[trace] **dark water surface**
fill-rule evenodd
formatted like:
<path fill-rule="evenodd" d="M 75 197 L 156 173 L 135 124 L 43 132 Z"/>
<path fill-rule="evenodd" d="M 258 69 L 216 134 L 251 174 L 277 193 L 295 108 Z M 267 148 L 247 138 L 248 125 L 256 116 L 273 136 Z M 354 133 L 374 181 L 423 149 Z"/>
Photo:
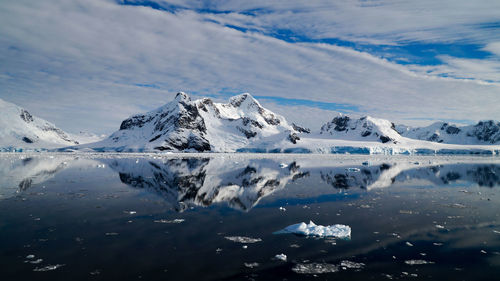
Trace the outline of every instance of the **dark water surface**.
<path fill-rule="evenodd" d="M 102 155 L 87 156 L 36 154 L 2 154 L 0 158 L 0 267 L 2 280 L 380 280 L 400 279 L 419 280 L 498 280 L 500 273 L 500 158 L 431 157 L 301 156 L 276 156 L 272 158 L 232 155 L 180 158 L 173 156 L 130 155 L 125 157 Z M 311 220 L 320 225 L 344 224 L 352 227 L 351 239 L 317 238 L 273 233 L 290 225 Z M 238 243 L 225 237 L 242 236 L 261 240 L 254 243 Z M 287 257 L 286 261 L 276 259 L 275 255 L 284 253 Z"/>

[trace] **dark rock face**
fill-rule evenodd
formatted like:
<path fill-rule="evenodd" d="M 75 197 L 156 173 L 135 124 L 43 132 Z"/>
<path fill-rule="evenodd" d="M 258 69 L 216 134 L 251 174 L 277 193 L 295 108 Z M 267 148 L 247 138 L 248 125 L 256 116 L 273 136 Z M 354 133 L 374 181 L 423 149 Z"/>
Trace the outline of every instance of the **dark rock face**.
<path fill-rule="evenodd" d="M 311 130 L 309 128 L 305 128 L 297 125 L 294 123 L 292 123 L 292 125 L 293 129 L 300 133 L 304 133 L 309 134 L 311 133 Z"/>
<path fill-rule="evenodd" d="M 332 121 L 333 124 L 335 125 L 334 130 L 339 131 L 344 131 L 348 130 L 347 126 L 350 119 L 348 116 L 343 116 L 339 117 L 335 117 Z"/>
<path fill-rule="evenodd" d="M 34 120 L 32 115 L 27 111 L 23 109 L 22 108 L 20 116 L 21 118 L 22 119 L 27 123 L 33 122 Z"/>
<path fill-rule="evenodd" d="M 496 123 L 492 120 L 487 120 L 489 121 L 481 121 L 473 127 L 472 133 L 471 131 L 468 135 L 469 136 L 473 136 L 477 138 L 478 140 L 488 142 L 492 144 L 494 144 L 500 141 L 500 123 Z"/>
<path fill-rule="evenodd" d="M 453 125 L 449 125 L 448 123 L 444 123 L 441 127 L 442 132 L 443 130 L 448 134 L 456 134 L 460 133 L 461 129 Z"/>
<path fill-rule="evenodd" d="M 27 137 L 23 137 L 22 140 L 23 141 L 27 143 L 33 143 L 34 141 Z"/>
<path fill-rule="evenodd" d="M 380 139 L 382 143 L 386 143 L 392 141 L 392 139 L 386 136 L 383 136 L 383 135 L 378 138 Z"/>
<path fill-rule="evenodd" d="M 288 137 L 289 140 L 294 144 L 296 144 L 299 139 L 300 141 L 300 137 L 295 133 L 290 133 Z"/>
<path fill-rule="evenodd" d="M 143 127 L 146 123 L 151 121 L 152 117 L 147 117 L 144 115 L 136 115 L 132 117 L 123 121 L 120 126 L 120 130 L 125 130 L 132 129 L 136 127 Z"/>
<path fill-rule="evenodd" d="M 249 139 L 256 136 L 257 134 L 257 133 L 250 130 L 245 129 L 239 126 L 237 126 L 237 129 L 245 135 L 247 139 Z"/>

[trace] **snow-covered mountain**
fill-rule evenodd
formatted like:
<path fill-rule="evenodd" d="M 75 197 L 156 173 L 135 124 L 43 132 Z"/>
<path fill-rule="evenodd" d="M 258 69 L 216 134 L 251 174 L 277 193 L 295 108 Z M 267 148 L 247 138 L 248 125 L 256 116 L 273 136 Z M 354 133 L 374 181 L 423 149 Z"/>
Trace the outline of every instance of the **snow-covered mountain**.
<path fill-rule="evenodd" d="M 413 128 L 398 126 L 397 128 L 401 135 L 408 138 L 423 140 L 441 143 L 458 144 L 481 144 L 485 145 L 500 144 L 500 123 L 492 120 L 480 121 L 476 125 L 462 126 L 458 126 L 443 122 L 437 122 L 427 127 Z"/>
<path fill-rule="evenodd" d="M 206 151 L 219 152 L 234 152 L 251 144 L 265 147 L 276 143 L 285 142 L 295 144 L 300 141 L 300 134 L 307 134 L 309 130 L 287 122 L 285 118 L 262 107 L 259 102 L 247 93 L 232 97 L 227 104 L 215 103 L 209 98 L 191 100 L 187 94 L 179 92 L 173 101 L 157 109 L 144 114 L 137 114 L 125 120 L 121 123 L 120 129 L 103 141 L 79 147 L 77 148 L 89 148 L 100 151 L 191 151 L 202 152 Z"/>
<path fill-rule="evenodd" d="M 308 173 L 302 173 L 299 166 L 294 162 L 283 165 L 271 159 L 242 159 L 234 162 L 224 158 L 200 158 L 146 159 L 100 159 L 119 174 L 120 180 L 131 187 L 143 189 L 156 193 L 172 204 L 175 210 L 182 211 L 191 206 L 209 206 L 215 203 L 226 203 L 231 207 L 243 211 L 247 211 L 257 204 L 260 199 L 267 196 L 276 191 L 284 188 L 287 183 L 308 175 Z"/>
<path fill-rule="evenodd" d="M 391 142 L 396 143 L 402 138 L 395 129 L 395 125 L 389 121 L 384 119 L 379 119 L 368 116 L 365 116 L 358 119 L 353 119 L 345 115 L 340 114 L 331 120 L 333 121 L 328 122 L 321 127 L 320 134 L 330 135 L 332 138 L 346 140 L 363 141 L 367 141 L 387 143 Z"/>
<path fill-rule="evenodd" d="M 68 146 L 78 144 L 70 135 L 58 128 L 53 124 L 40 118 L 34 116 L 24 109 L 16 105 L 0 99 L 0 151 L 9 151 L 32 150 L 43 148 L 51 148 Z"/>

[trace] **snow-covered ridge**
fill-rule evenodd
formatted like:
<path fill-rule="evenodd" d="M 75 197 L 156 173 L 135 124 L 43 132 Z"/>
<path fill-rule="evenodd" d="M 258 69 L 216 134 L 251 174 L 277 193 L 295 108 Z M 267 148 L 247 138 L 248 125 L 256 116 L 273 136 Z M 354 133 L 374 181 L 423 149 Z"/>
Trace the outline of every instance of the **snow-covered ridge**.
<path fill-rule="evenodd" d="M 263 108 L 257 100 L 247 93 L 232 97 L 227 104 L 214 103 L 209 97 L 192 101 L 186 93 L 179 92 L 173 101 L 157 109 L 144 114 L 139 114 L 132 116 L 121 123 L 120 129 L 111 135 L 108 139 L 89 145 L 81 146 L 76 149 L 88 148 L 99 151 L 139 151 L 191 151 L 234 152 L 239 148 L 258 143 L 264 145 L 278 141 L 284 141 L 295 144 L 300 140 L 300 134 L 306 134 L 309 130 L 294 124 L 290 125 L 283 117 Z"/>
<path fill-rule="evenodd" d="M 347 140 L 372 141 L 386 143 L 391 142 L 396 143 L 402 138 L 395 129 L 395 124 L 387 120 L 374 118 L 369 116 L 365 116 L 358 119 L 353 119 L 345 115 L 339 114 L 339 116 L 335 117 L 332 121 L 328 122 L 321 127 L 320 134 L 327 134 L 333 136 L 331 138 Z"/>
<path fill-rule="evenodd" d="M 68 146 L 77 144 L 79 143 L 68 134 L 47 121 L 32 115 L 26 110 L 18 106 L 0 99 L 0 151 L 20 151 L 44 149 Z"/>
<path fill-rule="evenodd" d="M 441 143 L 458 144 L 470 144 L 474 145 L 479 144 L 485 145 L 500 144 L 500 123 L 492 120 L 488 120 L 486 121 L 481 121 L 474 125 L 463 126 L 459 126 L 443 122 L 437 122 L 427 127 L 413 128 L 398 126 L 398 130 L 402 136 L 413 139 L 423 140 Z"/>

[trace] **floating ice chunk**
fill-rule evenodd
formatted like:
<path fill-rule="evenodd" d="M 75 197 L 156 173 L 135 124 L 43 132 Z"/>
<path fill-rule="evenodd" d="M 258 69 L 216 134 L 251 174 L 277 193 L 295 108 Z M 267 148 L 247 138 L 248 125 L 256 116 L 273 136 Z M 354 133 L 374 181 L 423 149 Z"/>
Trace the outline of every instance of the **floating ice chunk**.
<path fill-rule="evenodd" d="M 255 262 L 253 263 L 244 263 L 245 267 L 250 268 L 254 268 L 259 266 L 259 263 Z"/>
<path fill-rule="evenodd" d="M 31 261 L 28 263 L 34 264 L 38 264 L 44 261 L 42 260 L 44 259 L 39 259 Z"/>
<path fill-rule="evenodd" d="M 32 254 L 31 254 L 25 257 L 28 259 L 32 259 L 36 256 Z"/>
<path fill-rule="evenodd" d="M 500 231 L 494 230 L 493 231 L 494 233 L 499 234 L 500 234 Z"/>
<path fill-rule="evenodd" d="M 282 207 L 279 207 L 279 210 L 284 212 L 285 210 L 286 212 L 286 208 Z"/>
<path fill-rule="evenodd" d="M 341 260 L 340 266 L 344 269 L 360 269 L 364 267 L 366 265 L 363 263 L 358 263 L 346 260 L 342 261 Z"/>
<path fill-rule="evenodd" d="M 430 264 L 434 264 L 434 262 L 423 260 L 406 260 L 405 263 L 409 265 L 421 265 Z"/>
<path fill-rule="evenodd" d="M 181 223 L 185 221 L 184 219 L 179 219 L 169 220 L 162 219 L 158 220 L 154 220 L 155 223 L 174 223 L 176 224 Z"/>
<path fill-rule="evenodd" d="M 124 213 L 132 215 L 138 213 L 135 211 L 124 211 Z"/>
<path fill-rule="evenodd" d="M 50 271 L 55 270 L 65 265 L 63 264 L 58 264 L 54 265 L 49 265 L 41 268 L 37 268 L 33 269 L 33 271 L 38 272 Z"/>
<path fill-rule="evenodd" d="M 279 167 L 280 165 L 280 168 L 284 168 L 288 167 L 288 165 L 284 163 L 280 163 Z"/>
<path fill-rule="evenodd" d="M 306 264 L 296 264 L 292 269 L 295 273 L 302 274 L 316 274 L 329 273 L 338 272 L 338 266 L 333 264 L 323 263 L 308 263 Z"/>
<path fill-rule="evenodd" d="M 282 253 L 283 254 L 279 254 L 275 255 L 275 259 L 283 261 L 287 261 L 287 257 L 286 255 Z"/>
<path fill-rule="evenodd" d="M 353 172 L 358 172 L 361 170 L 358 168 L 346 168 L 346 171 Z"/>
<path fill-rule="evenodd" d="M 256 243 L 261 241 L 263 240 L 259 238 L 255 238 L 240 236 L 226 236 L 225 239 L 235 242 L 248 244 L 251 243 Z"/>
<path fill-rule="evenodd" d="M 440 229 L 444 229 L 445 227 L 441 225 L 435 225 L 436 228 Z"/>
<path fill-rule="evenodd" d="M 406 242 L 406 245 L 410 247 L 414 246 L 413 245 L 412 243 L 408 242 Z"/>
<path fill-rule="evenodd" d="M 291 225 L 275 233 L 276 234 L 294 233 L 295 234 L 310 236 L 325 237 L 350 238 L 351 234 L 351 230 L 350 226 L 338 224 L 326 226 L 318 225 L 314 224 L 314 222 L 310 221 L 309 224 L 304 223 L 304 222 Z"/>

